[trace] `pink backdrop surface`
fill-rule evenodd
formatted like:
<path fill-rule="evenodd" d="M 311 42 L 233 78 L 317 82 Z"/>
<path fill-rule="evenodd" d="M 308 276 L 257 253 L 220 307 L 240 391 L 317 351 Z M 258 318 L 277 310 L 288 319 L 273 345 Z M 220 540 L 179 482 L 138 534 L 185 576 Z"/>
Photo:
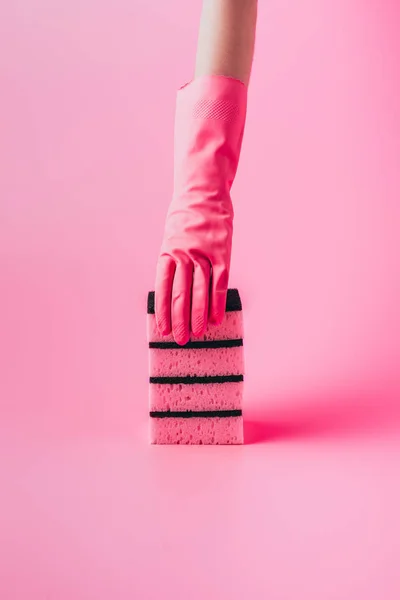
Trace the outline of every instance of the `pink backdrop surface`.
<path fill-rule="evenodd" d="M 236 215 L 231 285 L 240 287 L 245 307 L 246 346 L 246 446 L 237 448 L 193 447 L 150 447 L 147 442 L 147 354 L 145 334 L 145 299 L 150 288 L 172 182 L 172 142 L 175 89 L 192 76 L 200 4 L 175 0 L 157 3 L 139 0 L 49 2 L 21 0 L 0 5 L 0 481 L 0 600 L 153 600 L 157 599 L 396 600 L 400 597 L 400 257 L 400 44 L 398 33 L 400 10 L 395 0 L 314 0 L 261 2 L 246 134 L 234 196 Z"/>

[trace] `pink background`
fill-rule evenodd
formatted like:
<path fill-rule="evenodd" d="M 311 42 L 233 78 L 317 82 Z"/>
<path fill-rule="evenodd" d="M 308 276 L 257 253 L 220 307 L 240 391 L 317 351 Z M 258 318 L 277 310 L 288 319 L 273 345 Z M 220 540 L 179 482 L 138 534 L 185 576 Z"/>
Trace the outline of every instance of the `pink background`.
<path fill-rule="evenodd" d="M 200 3 L 172 0 L 168 2 L 75 0 L 60 2 L 1 2 L 0 13 L 0 466 L 0 600 L 262 599 L 281 600 L 398 600 L 400 593 L 399 555 L 400 551 L 400 201 L 400 71 L 399 10 L 396 0 L 314 0 L 261 2 L 256 53 L 243 154 L 235 187 L 236 223 L 231 284 L 241 288 L 246 314 L 246 446 L 237 448 L 150 447 L 147 443 L 147 355 L 145 335 L 145 298 L 152 281 L 172 179 L 172 141 L 175 89 L 192 75 Z"/>

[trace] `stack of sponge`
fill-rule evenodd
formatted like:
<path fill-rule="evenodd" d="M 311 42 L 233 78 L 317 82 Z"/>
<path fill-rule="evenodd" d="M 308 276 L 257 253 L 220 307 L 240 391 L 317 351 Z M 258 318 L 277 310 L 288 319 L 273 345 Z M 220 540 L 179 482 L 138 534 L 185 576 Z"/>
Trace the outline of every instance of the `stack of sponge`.
<path fill-rule="evenodd" d="M 226 312 L 222 324 L 218 326 L 208 325 L 204 334 L 197 338 L 191 336 L 189 342 L 183 346 L 175 344 L 172 334 L 163 338 L 158 331 L 155 318 L 154 292 L 148 293 L 147 321 L 149 348 L 150 391 L 149 395 L 150 411 L 150 441 L 154 444 L 243 444 L 243 424 L 242 409 L 244 364 L 243 343 L 243 328 L 242 303 L 237 289 L 229 289 L 227 295 Z"/>

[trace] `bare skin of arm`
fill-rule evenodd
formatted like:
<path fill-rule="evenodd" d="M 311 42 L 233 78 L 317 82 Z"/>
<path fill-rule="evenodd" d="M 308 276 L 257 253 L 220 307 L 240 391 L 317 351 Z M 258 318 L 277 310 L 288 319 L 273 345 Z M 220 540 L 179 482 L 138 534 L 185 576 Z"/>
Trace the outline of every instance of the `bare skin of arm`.
<path fill-rule="evenodd" d="M 257 0 L 203 0 L 203 5 L 199 31 L 196 63 L 195 76 L 210 75 L 221 75 L 236 78 L 248 85 L 250 77 L 254 51 L 257 11 Z"/>

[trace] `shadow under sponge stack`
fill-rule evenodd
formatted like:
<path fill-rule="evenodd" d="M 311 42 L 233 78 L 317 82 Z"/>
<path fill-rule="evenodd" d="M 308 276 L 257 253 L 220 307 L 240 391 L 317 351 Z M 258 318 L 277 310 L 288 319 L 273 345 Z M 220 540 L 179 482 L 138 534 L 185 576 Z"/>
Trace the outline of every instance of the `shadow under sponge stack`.
<path fill-rule="evenodd" d="M 228 289 L 226 311 L 222 324 L 218 326 L 208 325 L 204 334 L 197 338 L 191 337 L 186 346 L 180 346 L 175 343 L 172 334 L 168 336 L 161 336 L 157 328 L 154 311 L 154 291 L 148 294 L 147 323 L 149 350 L 150 390 L 149 394 L 150 412 L 150 440 L 152 444 L 243 444 L 243 424 L 242 409 L 244 364 L 243 343 L 243 324 L 242 307 L 238 289 Z"/>

